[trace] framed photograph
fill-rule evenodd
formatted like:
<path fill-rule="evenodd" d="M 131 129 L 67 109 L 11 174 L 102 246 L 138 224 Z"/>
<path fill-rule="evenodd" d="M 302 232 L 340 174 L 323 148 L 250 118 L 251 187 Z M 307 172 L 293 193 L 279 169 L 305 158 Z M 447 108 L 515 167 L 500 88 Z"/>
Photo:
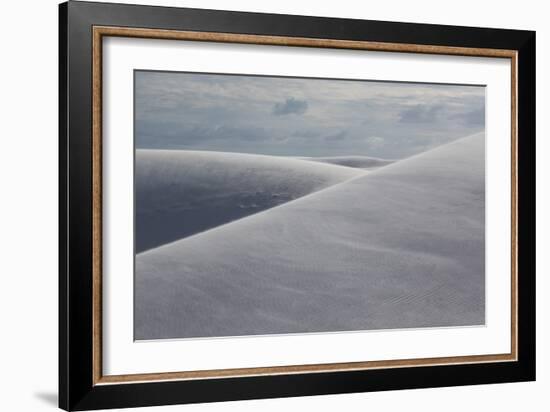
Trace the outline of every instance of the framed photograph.
<path fill-rule="evenodd" d="M 535 380 L 535 32 L 524 31 L 69 1 L 60 5 L 60 383 L 60 408 L 80 410 Z"/>

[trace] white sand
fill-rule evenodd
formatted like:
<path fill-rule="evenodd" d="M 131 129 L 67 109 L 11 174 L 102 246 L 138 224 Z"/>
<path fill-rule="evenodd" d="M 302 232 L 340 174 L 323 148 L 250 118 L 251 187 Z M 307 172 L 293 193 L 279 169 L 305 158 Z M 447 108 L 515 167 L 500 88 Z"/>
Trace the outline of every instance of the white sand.
<path fill-rule="evenodd" d="M 396 163 L 287 203 L 176 242 L 138 254 L 136 261 L 135 331 L 137 339 L 175 338 L 398 328 L 473 325 L 484 324 L 484 134 L 478 134 Z"/>

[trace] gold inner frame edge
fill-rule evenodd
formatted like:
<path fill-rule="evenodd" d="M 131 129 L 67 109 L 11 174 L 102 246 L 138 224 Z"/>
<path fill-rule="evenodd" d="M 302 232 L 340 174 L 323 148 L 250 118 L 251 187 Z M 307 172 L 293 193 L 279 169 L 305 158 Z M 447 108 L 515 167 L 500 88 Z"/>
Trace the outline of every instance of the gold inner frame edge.
<path fill-rule="evenodd" d="M 517 163 L 517 52 L 513 50 L 394 43 L 259 35 L 120 27 L 108 26 L 93 26 L 92 41 L 92 206 L 92 232 L 93 336 L 93 385 L 180 380 L 209 379 L 251 376 L 351 371 L 375 369 L 503 362 L 517 361 L 518 346 L 517 325 L 518 300 L 517 265 L 517 198 L 518 194 Z M 174 40 L 179 40 L 301 47 L 309 47 L 426 54 L 503 58 L 511 59 L 511 95 L 511 226 L 512 230 L 511 247 L 511 353 L 462 356 L 336 363 L 226 369 L 115 375 L 103 375 L 102 370 L 102 210 L 102 41 L 104 36 Z"/>

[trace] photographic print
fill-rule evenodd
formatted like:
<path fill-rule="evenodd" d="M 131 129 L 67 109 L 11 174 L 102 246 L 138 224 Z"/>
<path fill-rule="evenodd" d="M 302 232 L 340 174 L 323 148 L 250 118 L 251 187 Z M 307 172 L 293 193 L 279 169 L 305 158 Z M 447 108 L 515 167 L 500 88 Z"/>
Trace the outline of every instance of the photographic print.
<path fill-rule="evenodd" d="M 143 340 L 444 327 L 475 326 L 485 324 L 485 86 L 477 85 L 436 84 L 135 70 L 134 74 L 135 212 L 135 340 Z"/>

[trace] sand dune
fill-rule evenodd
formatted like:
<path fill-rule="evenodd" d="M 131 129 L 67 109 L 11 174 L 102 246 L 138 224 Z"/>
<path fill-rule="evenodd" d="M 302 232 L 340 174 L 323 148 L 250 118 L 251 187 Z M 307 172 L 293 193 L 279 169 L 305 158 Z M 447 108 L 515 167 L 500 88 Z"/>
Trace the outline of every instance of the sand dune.
<path fill-rule="evenodd" d="M 371 170 L 388 165 L 395 162 L 395 160 L 391 160 L 371 157 L 363 156 L 333 156 L 329 157 L 305 157 L 301 159 L 312 161 L 344 166 L 364 169 Z"/>
<path fill-rule="evenodd" d="M 484 323 L 484 134 L 478 134 L 410 158 L 237 221 L 137 255 L 135 283 L 135 334 L 137 339 L 202 337 L 442 326 L 478 325 Z"/>
<path fill-rule="evenodd" d="M 289 158 L 232 153 L 189 151 L 136 150 L 136 249 L 138 253 L 203 231 L 270 208 L 357 176 L 363 173 L 356 169 Z"/>

